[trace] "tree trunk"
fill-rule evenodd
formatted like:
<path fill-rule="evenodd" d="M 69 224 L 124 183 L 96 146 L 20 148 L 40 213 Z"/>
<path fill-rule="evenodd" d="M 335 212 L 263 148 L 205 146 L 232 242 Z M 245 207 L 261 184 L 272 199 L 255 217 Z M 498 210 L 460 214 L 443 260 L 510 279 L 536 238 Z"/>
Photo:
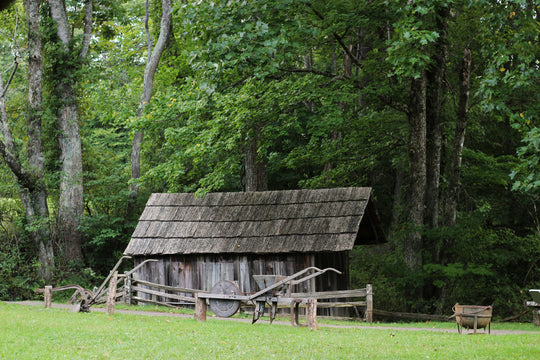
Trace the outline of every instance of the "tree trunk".
<path fill-rule="evenodd" d="M 28 137 L 27 146 L 27 155 L 30 169 L 24 169 L 14 147 L 3 96 L 0 95 L 1 125 L 0 131 L 3 137 L 3 142 L 0 141 L 0 154 L 13 173 L 17 182 L 20 186 L 19 193 L 25 212 L 25 216 L 40 264 L 39 275 L 47 282 L 51 281 L 55 265 L 53 245 L 50 234 L 49 221 L 49 212 L 47 202 L 47 194 L 43 180 L 44 166 L 44 159 L 41 140 L 41 119 L 42 85 L 43 74 L 42 67 L 42 56 L 41 37 L 39 23 L 39 0 L 26 0 L 24 4 L 26 12 L 29 56 L 28 63 L 28 90 L 27 133 Z M 3 95 L 5 88 L 0 74 L 0 89 Z"/>
<path fill-rule="evenodd" d="M 425 191 L 426 185 L 426 82 L 425 71 L 421 75 L 418 79 L 412 79 L 408 115 L 410 128 L 408 152 L 409 154 L 409 176 L 410 182 L 408 191 L 407 212 L 407 221 L 411 228 L 403 244 L 404 260 L 410 269 L 417 272 L 421 267 L 422 263 L 422 240 L 421 229 L 423 226 Z"/>
<path fill-rule="evenodd" d="M 434 51 L 433 62 L 426 74 L 427 81 L 426 104 L 426 121 L 427 126 L 426 130 L 427 134 L 426 151 L 427 156 L 426 171 L 427 182 L 426 187 L 426 197 L 425 224 L 431 228 L 437 228 L 439 221 L 439 191 L 441 168 L 442 128 L 443 123 L 442 110 L 443 83 L 446 70 L 446 63 L 448 52 L 448 19 L 450 15 L 450 7 L 444 7 L 437 11 L 437 27 L 439 34 Z"/>
<path fill-rule="evenodd" d="M 395 169 L 395 181 L 394 185 L 393 198 L 392 213 L 391 222 L 389 228 L 389 238 L 394 237 L 398 229 L 400 222 L 400 218 L 402 207 L 402 192 L 404 172 L 399 166 Z"/>
<path fill-rule="evenodd" d="M 152 41 L 149 34 L 148 21 L 149 16 L 148 7 L 148 1 L 146 1 L 146 16 L 145 25 L 147 34 L 148 50 L 148 58 L 144 75 L 143 88 L 137 112 L 137 117 L 141 116 L 145 106 L 149 103 L 152 93 L 154 77 L 162 54 L 167 44 L 171 31 L 171 4 L 170 0 L 162 0 L 162 12 L 159 37 L 154 48 L 152 50 Z M 140 155 L 143 138 L 143 132 L 135 132 L 134 137 L 131 155 L 131 179 L 134 180 L 140 178 L 140 170 L 141 166 L 140 159 Z M 138 195 L 139 188 L 135 182 L 130 185 L 130 190 L 132 193 L 132 200 L 130 204 L 129 212 L 133 212 L 133 203 Z"/>
<path fill-rule="evenodd" d="M 259 143 L 257 134 L 260 132 L 260 126 L 255 131 L 256 134 L 247 142 L 244 159 L 244 174 L 243 178 L 244 190 L 245 192 L 256 191 L 263 191 L 268 190 L 267 171 L 267 166 L 266 161 L 260 159 L 258 155 L 258 147 Z"/>
<path fill-rule="evenodd" d="M 464 145 L 465 135 L 468 119 L 468 109 L 471 65 L 471 49 L 465 48 L 463 54 L 460 76 L 459 101 L 456 126 L 451 154 L 451 159 L 447 168 L 448 189 L 445 199 L 445 225 L 450 227 L 456 224 L 457 201 L 461 164 L 461 158 Z"/>
<path fill-rule="evenodd" d="M 7 115 L 4 98 L 0 96 L 0 131 L 4 140 L 0 142 L 0 154 L 12 172 L 19 186 L 19 194 L 25 213 L 26 224 L 33 242 L 40 266 L 38 273 L 40 277 L 46 281 L 51 281 L 55 267 L 53 243 L 50 234 L 49 221 L 49 212 L 47 202 L 47 195 L 43 178 L 43 155 L 41 151 L 41 126 L 40 119 L 32 116 L 41 105 L 41 94 L 39 90 L 42 84 L 39 76 L 40 71 L 29 71 L 29 95 L 28 104 L 29 110 L 28 125 L 35 127 L 27 130 L 29 138 L 26 152 L 29 154 L 30 170 L 24 169 L 15 153 L 15 148 L 12 141 L 12 137 Z M 35 69 L 36 61 L 31 59 L 29 63 L 29 70 Z M 4 88 L 1 74 L 0 73 L 0 89 Z M 37 140 L 31 136 L 38 136 Z M 41 152 L 41 157 L 36 155 Z M 31 10 L 26 14 L 32 14 Z"/>
<path fill-rule="evenodd" d="M 55 95 L 60 103 L 57 112 L 57 119 L 60 133 L 58 137 L 62 167 L 62 174 L 60 186 L 60 194 L 57 218 L 57 236 L 64 247 L 66 260 L 69 261 L 82 259 L 82 234 L 79 229 L 80 221 L 83 214 L 84 205 L 83 200 L 83 184 L 82 151 L 79 123 L 79 118 L 76 94 L 75 90 L 76 84 L 75 72 L 78 65 L 65 66 L 65 64 L 60 64 L 53 70 L 58 81 L 55 87 Z M 76 56 L 71 49 L 72 42 L 71 31 L 68 21 L 64 2 L 60 0 L 49 0 L 51 16 L 56 25 L 56 33 L 61 43 L 59 56 L 76 64 Z"/>
<path fill-rule="evenodd" d="M 49 222 L 49 212 L 47 200 L 48 196 L 43 179 L 44 173 L 44 156 L 42 146 L 42 133 L 41 124 L 42 102 L 43 68 L 43 63 L 41 37 L 39 21 L 39 12 L 40 0 L 27 0 L 25 4 L 27 16 L 29 58 L 28 69 L 29 78 L 28 87 L 28 101 L 27 133 L 28 137 L 27 151 L 30 167 L 40 185 L 36 189 L 25 194 L 21 194 L 21 198 L 24 205 L 28 223 L 33 225 L 31 234 L 38 253 L 38 258 L 41 264 L 39 272 L 41 277 L 47 282 L 51 280 L 55 266 L 54 259 L 54 251 Z"/>
<path fill-rule="evenodd" d="M 84 205 L 83 200 L 83 185 L 82 152 L 81 141 L 78 120 L 78 113 L 75 92 L 69 81 L 61 81 L 57 88 L 58 94 L 63 103 L 57 113 L 58 122 L 60 130 L 59 139 L 61 153 L 62 175 L 60 186 L 60 194 L 57 218 L 57 225 L 58 237 L 64 245 L 65 255 L 67 261 L 82 259 L 82 234 L 79 229 L 80 221 L 83 214 Z"/>

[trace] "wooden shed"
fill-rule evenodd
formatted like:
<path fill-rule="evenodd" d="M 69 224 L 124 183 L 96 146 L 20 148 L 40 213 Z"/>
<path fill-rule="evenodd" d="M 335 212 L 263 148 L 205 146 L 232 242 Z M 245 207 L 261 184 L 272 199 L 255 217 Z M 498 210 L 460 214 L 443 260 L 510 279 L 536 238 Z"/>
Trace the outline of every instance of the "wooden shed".
<path fill-rule="evenodd" d="M 200 199 L 189 193 L 155 193 L 150 197 L 125 252 L 134 258 L 136 265 L 149 258 L 160 260 L 145 264 L 138 272 L 138 279 L 171 286 L 209 291 L 220 280 L 236 281 L 242 292 L 249 293 L 257 291 L 252 274 L 290 275 L 312 265 L 321 268 L 332 267 L 342 271 L 343 275 L 327 273 L 309 282 L 302 283 L 297 291 L 322 291 L 347 289 L 349 285 L 349 254 L 354 245 L 372 244 L 384 241 L 384 237 L 372 200 L 372 188 L 355 188 L 223 193 L 210 193 Z"/>

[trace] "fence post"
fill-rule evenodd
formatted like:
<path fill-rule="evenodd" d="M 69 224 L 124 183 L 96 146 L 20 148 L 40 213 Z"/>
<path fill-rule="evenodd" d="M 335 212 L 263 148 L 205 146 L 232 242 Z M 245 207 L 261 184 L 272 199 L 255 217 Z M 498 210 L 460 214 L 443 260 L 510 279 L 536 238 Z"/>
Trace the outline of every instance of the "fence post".
<path fill-rule="evenodd" d="M 124 301 L 126 305 L 131 305 L 132 291 L 132 275 L 126 272 L 125 275 L 126 275 L 125 280 L 125 294 Z"/>
<path fill-rule="evenodd" d="M 195 293 L 195 312 L 194 316 L 197 321 L 206 321 L 206 316 L 207 308 L 206 299 L 204 298 L 199 298 L 198 293 Z"/>
<path fill-rule="evenodd" d="M 373 298 L 372 285 L 367 283 L 366 288 L 366 305 L 365 316 L 366 322 L 372 323 L 373 319 Z"/>
<path fill-rule="evenodd" d="M 118 278 L 118 273 L 119 272 L 115 271 L 112 276 L 110 280 L 109 285 L 107 296 L 107 310 L 106 310 L 108 315 L 112 315 L 114 313 L 114 309 L 116 300 L 116 294 Z"/>
<path fill-rule="evenodd" d="M 44 307 L 47 308 L 51 308 L 52 302 L 52 286 L 48 285 L 44 287 Z"/>
<path fill-rule="evenodd" d="M 533 316 L 533 324 L 536 326 L 540 326 L 540 310 L 536 308 L 533 308 L 533 312 L 532 310 Z"/>
<path fill-rule="evenodd" d="M 318 326 L 317 319 L 317 299 L 307 299 L 306 306 L 306 323 L 310 330 L 317 330 Z"/>

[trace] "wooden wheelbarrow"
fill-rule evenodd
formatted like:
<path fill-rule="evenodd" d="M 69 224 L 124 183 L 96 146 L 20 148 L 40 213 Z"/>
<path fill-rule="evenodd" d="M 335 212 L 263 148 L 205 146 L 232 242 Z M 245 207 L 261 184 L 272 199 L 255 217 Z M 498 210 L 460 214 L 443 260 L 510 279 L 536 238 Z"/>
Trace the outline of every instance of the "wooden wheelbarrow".
<path fill-rule="evenodd" d="M 290 297 L 290 288 L 294 285 L 301 283 L 320 275 L 328 271 L 332 271 L 341 274 L 341 272 L 333 268 L 320 269 L 315 267 L 309 267 L 290 276 L 278 275 L 252 275 L 261 290 L 251 295 L 242 294 L 236 283 L 226 280 L 222 280 L 215 284 L 209 293 L 199 293 L 197 297 L 207 299 L 211 309 L 218 317 L 229 317 L 235 314 L 240 307 L 241 303 L 247 303 L 255 305 L 252 323 L 256 322 L 264 312 L 266 303 L 270 305 L 270 323 L 275 319 L 278 304 L 297 304 L 308 299 L 294 299 Z M 313 272 L 306 276 L 308 272 Z"/>
<path fill-rule="evenodd" d="M 463 305 L 456 303 L 453 307 L 454 315 L 456 319 L 459 334 L 463 333 L 462 332 L 462 328 L 470 329 L 474 329 L 474 334 L 476 334 L 478 328 L 488 329 L 488 333 L 490 333 L 490 325 L 492 314 L 492 306 Z"/>

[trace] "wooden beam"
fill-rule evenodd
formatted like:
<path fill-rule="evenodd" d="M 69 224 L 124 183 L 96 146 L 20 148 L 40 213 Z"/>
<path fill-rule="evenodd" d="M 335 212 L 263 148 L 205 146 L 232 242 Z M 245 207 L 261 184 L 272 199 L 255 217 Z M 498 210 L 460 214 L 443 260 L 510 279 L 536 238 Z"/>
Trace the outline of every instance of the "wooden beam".
<path fill-rule="evenodd" d="M 347 307 L 360 306 L 365 307 L 366 305 L 366 301 L 358 301 L 356 302 L 318 302 L 317 306 L 319 307 L 317 308 L 338 308 Z"/>
<path fill-rule="evenodd" d="M 164 290 L 169 291 L 171 291 L 189 293 L 195 294 L 196 292 L 200 292 L 201 290 L 190 289 L 186 288 L 175 287 L 158 284 L 140 280 L 137 280 L 133 279 L 133 284 L 137 284 L 142 285 L 153 287 Z"/>
<path fill-rule="evenodd" d="M 367 289 L 354 289 L 352 290 L 346 290 L 330 291 L 320 292 L 298 293 L 291 293 L 290 298 L 303 298 L 326 299 L 348 298 L 353 297 L 367 297 Z"/>
<path fill-rule="evenodd" d="M 168 307 L 177 309 L 179 307 L 172 305 L 162 302 L 156 301 L 148 299 L 141 298 L 139 297 L 133 296 L 132 299 L 133 300 L 138 302 L 154 304 L 156 305 Z"/>
<path fill-rule="evenodd" d="M 193 297 L 184 296 L 180 295 L 167 293 L 140 287 L 138 286 L 132 286 L 132 290 L 153 295 L 167 298 L 172 299 L 195 303 L 195 298 Z"/>

